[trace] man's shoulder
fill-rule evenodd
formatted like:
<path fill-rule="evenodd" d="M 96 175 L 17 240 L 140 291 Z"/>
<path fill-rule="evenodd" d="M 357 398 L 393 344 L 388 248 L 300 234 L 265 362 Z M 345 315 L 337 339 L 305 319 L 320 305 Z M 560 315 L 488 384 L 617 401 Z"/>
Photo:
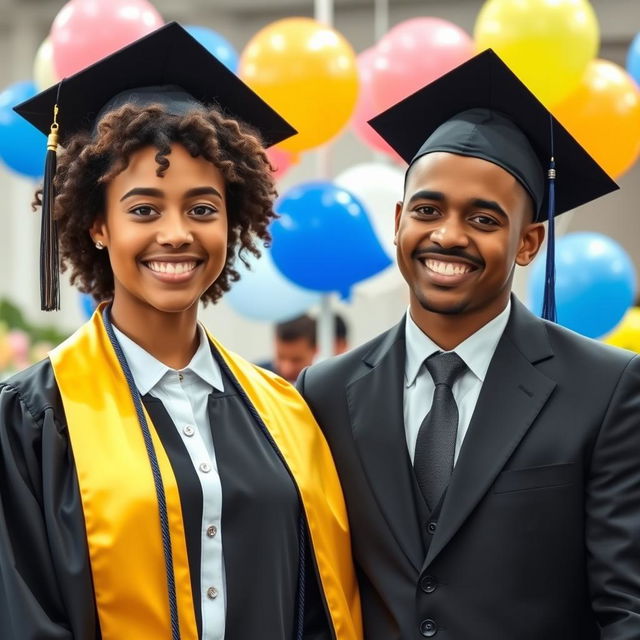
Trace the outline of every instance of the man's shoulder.
<path fill-rule="evenodd" d="M 597 340 L 585 337 L 557 324 L 545 322 L 548 336 L 556 357 L 564 358 L 578 366 L 588 368 L 603 368 L 622 371 L 635 359 L 639 361 L 636 353 L 618 347 L 612 346 Z"/>
<path fill-rule="evenodd" d="M 369 369 L 367 362 L 370 356 L 378 351 L 391 334 L 399 330 L 396 325 L 365 343 L 343 354 L 326 359 L 307 368 L 303 373 L 305 391 L 310 388 L 342 386 L 358 375 L 362 370 L 362 374 Z"/>

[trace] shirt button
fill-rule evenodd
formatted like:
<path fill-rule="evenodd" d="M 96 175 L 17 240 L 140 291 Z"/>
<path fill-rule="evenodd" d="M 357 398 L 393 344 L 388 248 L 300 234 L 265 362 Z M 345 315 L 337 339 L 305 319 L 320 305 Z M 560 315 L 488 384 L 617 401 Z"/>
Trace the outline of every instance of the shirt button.
<path fill-rule="evenodd" d="M 178 379 L 181 383 L 183 381 L 184 377 L 185 376 L 181 373 L 178 373 Z"/>
<path fill-rule="evenodd" d="M 217 589 L 213 587 L 209 587 L 207 590 L 207 595 L 209 599 L 213 599 L 217 598 L 218 594 L 218 593 Z"/>
<path fill-rule="evenodd" d="M 199 467 L 200 471 L 204 473 L 209 473 L 211 470 L 211 465 L 208 463 L 204 462 L 199 465 Z"/>
<path fill-rule="evenodd" d="M 206 532 L 208 537 L 212 538 L 216 536 L 217 532 L 217 527 L 213 525 L 211 525 L 207 528 Z"/>
<path fill-rule="evenodd" d="M 191 437 L 195 434 L 195 430 L 192 425 L 187 425 L 183 428 L 183 432 L 186 436 Z"/>
<path fill-rule="evenodd" d="M 420 624 L 420 633 L 425 637 L 432 637 L 436 635 L 438 628 L 435 622 L 431 619 L 425 619 Z"/>
<path fill-rule="evenodd" d="M 431 535 L 434 535 L 436 531 L 437 527 L 437 523 L 434 521 L 430 521 L 427 525 L 426 530 L 427 528 L 427 532 Z"/>

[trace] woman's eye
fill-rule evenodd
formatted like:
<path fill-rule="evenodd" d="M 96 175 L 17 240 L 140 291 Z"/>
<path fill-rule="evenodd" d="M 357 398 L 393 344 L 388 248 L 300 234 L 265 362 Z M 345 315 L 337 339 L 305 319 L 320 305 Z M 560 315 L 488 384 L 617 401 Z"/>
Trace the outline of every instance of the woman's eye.
<path fill-rule="evenodd" d="M 142 205 L 134 208 L 130 210 L 130 214 L 131 213 L 137 216 L 143 217 L 147 217 L 152 215 L 156 213 L 152 207 L 147 205 Z"/>
<path fill-rule="evenodd" d="M 197 205 L 191 209 L 191 213 L 197 217 L 202 217 L 211 215 L 216 213 L 216 209 L 208 205 Z"/>

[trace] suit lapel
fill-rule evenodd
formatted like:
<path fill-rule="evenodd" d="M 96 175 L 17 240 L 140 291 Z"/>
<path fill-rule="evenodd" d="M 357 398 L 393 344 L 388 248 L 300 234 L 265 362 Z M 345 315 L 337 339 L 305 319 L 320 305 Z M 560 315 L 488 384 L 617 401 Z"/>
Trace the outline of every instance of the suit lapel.
<path fill-rule="evenodd" d="M 436 532 L 425 561 L 426 568 L 454 535 L 485 494 L 542 409 L 556 385 L 533 365 L 552 356 L 544 323 L 526 310 L 514 297 L 511 317 L 492 360 L 443 503 Z"/>
<path fill-rule="evenodd" d="M 403 397 L 405 360 L 404 321 L 390 330 L 376 348 L 365 356 L 363 366 L 364 374 L 347 384 L 347 400 L 356 447 L 373 493 L 388 525 L 401 548 L 418 571 L 424 559 L 424 552 L 414 500 L 411 464 L 406 443 L 403 413 Z"/>

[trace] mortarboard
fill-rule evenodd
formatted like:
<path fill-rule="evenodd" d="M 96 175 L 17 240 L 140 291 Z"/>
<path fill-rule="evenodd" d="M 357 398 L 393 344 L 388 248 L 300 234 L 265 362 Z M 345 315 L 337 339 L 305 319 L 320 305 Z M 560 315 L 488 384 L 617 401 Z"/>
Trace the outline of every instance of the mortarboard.
<path fill-rule="evenodd" d="M 442 151 L 484 159 L 499 165 L 514 176 L 531 195 L 536 209 L 536 221 L 548 220 L 547 265 L 543 317 L 555 321 L 554 270 L 554 216 L 591 201 L 618 188 L 616 184 L 588 153 L 491 49 L 479 54 L 375 117 L 368 122 L 409 165 L 426 153 Z"/>
<path fill-rule="evenodd" d="M 15 107 L 16 112 L 49 137 L 43 194 L 41 248 L 41 287 L 42 309 L 59 309 L 57 235 L 52 217 L 53 197 L 53 176 L 55 172 L 55 151 L 58 140 L 62 146 L 71 135 L 83 131 L 93 131 L 102 116 L 128 102 L 142 106 L 157 103 L 163 104 L 170 113 L 180 115 L 192 108 L 204 105 L 215 105 L 227 116 L 241 121 L 257 130 L 265 147 L 271 146 L 295 134 L 296 130 L 241 80 L 178 24 L 172 22 L 95 63 Z"/>

